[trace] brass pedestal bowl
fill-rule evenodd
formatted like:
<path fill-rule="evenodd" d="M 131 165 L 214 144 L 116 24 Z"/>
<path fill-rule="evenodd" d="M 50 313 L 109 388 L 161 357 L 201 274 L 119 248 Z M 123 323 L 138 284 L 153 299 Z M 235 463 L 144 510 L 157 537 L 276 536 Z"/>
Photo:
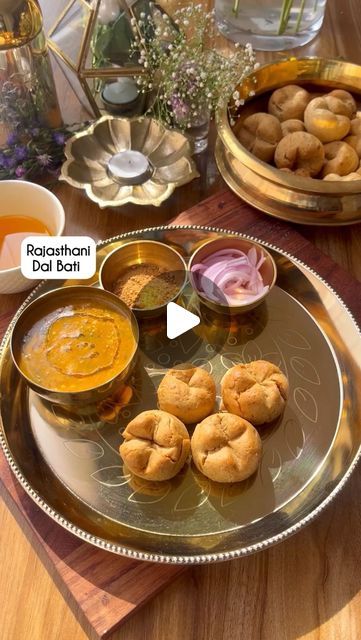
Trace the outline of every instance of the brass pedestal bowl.
<path fill-rule="evenodd" d="M 219 169 L 225 181 L 233 191 L 251 205 L 272 216 L 296 223 L 315 225 L 345 225 L 361 221 L 361 181 L 345 182 L 329 182 L 318 179 L 306 178 L 284 172 L 260 160 L 247 150 L 237 139 L 234 130 L 237 125 L 230 125 L 229 109 L 233 107 L 232 99 L 228 106 L 220 109 L 217 115 L 217 123 L 218 137 L 216 145 L 216 158 Z M 267 111 L 267 104 L 270 93 L 276 88 L 289 84 L 302 85 L 316 95 L 337 88 L 342 88 L 352 93 L 356 101 L 361 93 L 361 66 L 338 60 L 330 60 L 319 58 L 291 58 L 268 64 L 258 69 L 241 84 L 235 88 L 246 103 L 239 110 L 240 120 L 257 111 Z"/>

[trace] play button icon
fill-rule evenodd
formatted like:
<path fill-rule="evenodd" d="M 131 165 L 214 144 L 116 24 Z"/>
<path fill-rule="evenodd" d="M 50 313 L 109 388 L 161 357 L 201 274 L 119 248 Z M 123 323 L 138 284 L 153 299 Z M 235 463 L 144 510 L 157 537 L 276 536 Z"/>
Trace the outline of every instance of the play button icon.
<path fill-rule="evenodd" d="M 167 306 L 167 339 L 174 339 L 187 332 L 192 329 L 200 323 L 200 317 L 180 306 L 180 305 L 170 302 Z"/>

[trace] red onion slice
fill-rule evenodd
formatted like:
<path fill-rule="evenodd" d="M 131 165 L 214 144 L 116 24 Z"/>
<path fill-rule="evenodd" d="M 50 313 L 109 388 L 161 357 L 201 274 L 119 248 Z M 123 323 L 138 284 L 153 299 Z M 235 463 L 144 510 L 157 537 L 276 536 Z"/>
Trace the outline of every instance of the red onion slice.
<path fill-rule="evenodd" d="M 265 261 L 265 255 L 258 256 L 256 248 L 252 247 L 247 254 L 237 249 L 226 249 L 218 251 L 208 257 L 201 263 L 193 265 L 192 270 L 197 288 L 200 292 L 205 294 L 209 299 L 220 302 L 224 302 L 221 293 L 230 306 L 236 306 L 242 303 L 252 302 L 263 296 L 268 291 L 269 287 L 264 285 L 259 269 Z"/>

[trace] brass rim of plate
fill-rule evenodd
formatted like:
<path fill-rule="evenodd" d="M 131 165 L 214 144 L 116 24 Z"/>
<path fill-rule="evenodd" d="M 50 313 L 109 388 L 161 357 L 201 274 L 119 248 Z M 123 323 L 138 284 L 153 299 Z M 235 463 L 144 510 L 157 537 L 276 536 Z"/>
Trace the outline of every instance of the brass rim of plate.
<path fill-rule="evenodd" d="M 269 215 L 300 224 L 325 225 L 345 225 L 361 221 L 361 181 L 339 182 L 330 182 L 312 178 L 306 178 L 285 173 L 257 158 L 243 147 L 234 134 L 229 121 L 228 107 L 232 105 L 232 99 L 227 106 L 219 109 L 216 116 L 218 136 L 215 155 L 220 173 L 230 188 L 247 202 Z M 245 103 L 286 84 L 312 85 L 321 89 L 329 89 L 342 88 L 354 94 L 361 95 L 361 66 L 344 61 L 311 57 L 297 59 L 293 57 L 264 65 L 251 74 L 244 82 L 236 87 Z M 249 93 L 252 89 L 256 94 L 250 98 Z"/>

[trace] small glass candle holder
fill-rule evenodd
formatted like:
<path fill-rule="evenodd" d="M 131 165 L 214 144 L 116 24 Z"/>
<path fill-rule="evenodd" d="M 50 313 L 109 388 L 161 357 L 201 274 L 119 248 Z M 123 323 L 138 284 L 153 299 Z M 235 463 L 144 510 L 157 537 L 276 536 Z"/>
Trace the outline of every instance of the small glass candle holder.
<path fill-rule="evenodd" d="M 106 110 L 115 115 L 134 115 L 141 100 L 141 95 L 139 91 L 135 80 L 131 77 L 121 77 L 106 83 L 101 93 L 101 99 Z"/>

